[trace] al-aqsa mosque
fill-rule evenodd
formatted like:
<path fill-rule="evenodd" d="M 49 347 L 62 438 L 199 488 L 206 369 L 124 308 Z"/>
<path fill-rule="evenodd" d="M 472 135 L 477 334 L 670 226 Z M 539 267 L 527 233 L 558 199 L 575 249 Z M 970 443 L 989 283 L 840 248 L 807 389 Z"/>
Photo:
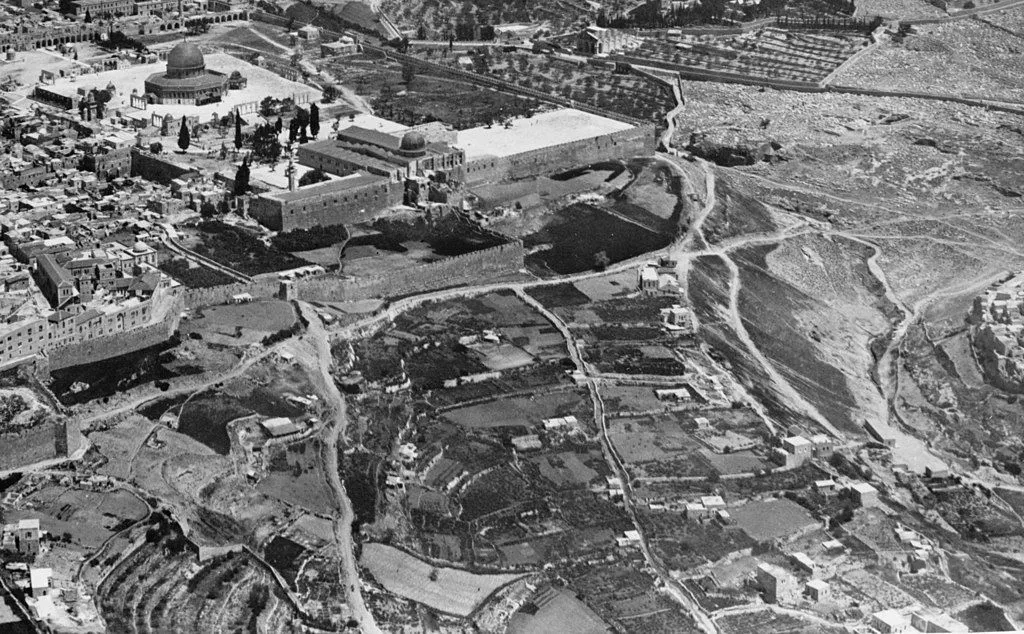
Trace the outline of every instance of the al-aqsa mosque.
<path fill-rule="evenodd" d="M 229 76 L 206 68 L 204 57 L 198 46 L 191 42 L 183 41 L 174 47 L 167 56 L 167 67 L 165 72 L 152 74 L 145 81 L 144 96 L 147 102 L 153 104 L 201 105 L 219 102 L 229 89 L 237 89 L 245 87 L 246 79 L 236 72 Z"/>

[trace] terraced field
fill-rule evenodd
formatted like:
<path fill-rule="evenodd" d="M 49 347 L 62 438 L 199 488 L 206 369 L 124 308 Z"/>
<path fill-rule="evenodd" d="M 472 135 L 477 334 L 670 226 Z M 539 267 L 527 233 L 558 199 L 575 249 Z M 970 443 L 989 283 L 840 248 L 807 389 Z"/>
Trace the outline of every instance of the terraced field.
<path fill-rule="evenodd" d="M 273 580 L 246 555 L 233 554 L 200 564 L 194 552 L 187 549 L 170 555 L 167 540 L 157 543 L 147 543 L 127 559 L 106 578 L 98 590 L 98 603 L 109 632 L 143 633 L 177 631 L 185 632 L 252 631 L 266 627 L 271 631 L 281 631 L 291 619 L 291 608 L 274 593 Z"/>
<path fill-rule="evenodd" d="M 682 67 L 812 83 L 821 81 L 858 50 L 867 45 L 867 39 L 857 35 L 837 35 L 785 32 L 779 29 L 768 28 L 758 32 L 729 37 L 704 38 L 695 42 L 679 42 L 649 39 L 629 55 Z"/>

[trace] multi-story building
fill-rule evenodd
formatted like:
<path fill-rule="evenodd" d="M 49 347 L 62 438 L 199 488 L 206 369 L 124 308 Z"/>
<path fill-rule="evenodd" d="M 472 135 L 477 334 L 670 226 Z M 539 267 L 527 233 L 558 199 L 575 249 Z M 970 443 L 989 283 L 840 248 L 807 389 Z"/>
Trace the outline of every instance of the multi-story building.
<path fill-rule="evenodd" d="M 464 157 L 462 151 L 445 143 L 428 143 L 421 133 L 413 131 L 401 137 L 353 126 L 339 132 L 338 138 L 301 145 L 296 155 L 301 164 L 340 177 L 322 183 L 296 188 L 293 183 L 288 191 L 264 193 L 254 199 L 249 213 L 267 227 L 283 231 L 320 225 L 325 226 L 373 220 L 382 210 L 402 203 L 415 204 L 432 200 L 432 192 L 461 180 Z"/>

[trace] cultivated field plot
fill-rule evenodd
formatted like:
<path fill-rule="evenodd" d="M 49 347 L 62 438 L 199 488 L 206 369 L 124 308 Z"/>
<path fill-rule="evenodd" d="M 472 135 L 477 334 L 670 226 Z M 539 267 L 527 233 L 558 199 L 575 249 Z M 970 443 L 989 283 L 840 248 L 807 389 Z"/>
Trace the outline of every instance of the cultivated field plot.
<path fill-rule="evenodd" d="M 638 282 L 635 271 L 625 271 L 605 276 L 585 279 L 571 284 L 594 302 L 612 300 L 634 292 Z"/>
<path fill-rule="evenodd" d="M 601 394 L 607 413 L 628 412 L 635 412 L 640 413 L 666 409 L 668 404 L 657 398 L 654 386 L 608 385 L 601 388 Z"/>
<path fill-rule="evenodd" d="M 478 25 L 503 25 L 507 28 L 521 26 L 522 37 L 527 37 L 541 27 L 550 28 L 556 33 L 561 31 L 561 27 L 575 23 L 591 14 L 593 7 L 574 1 L 555 4 L 534 1 L 510 3 L 493 0 L 473 0 L 467 3 L 445 0 L 439 2 L 386 0 L 380 4 L 380 10 L 386 13 L 403 29 L 417 31 L 422 28 L 426 37 L 445 40 L 452 31 L 451 17 L 462 12 L 473 16 Z"/>
<path fill-rule="evenodd" d="M 145 517 L 149 513 L 146 505 L 132 493 L 121 489 L 101 492 L 47 485 L 21 501 L 22 510 L 10 511 L 6 514 L 7 521 L 15 521 L 23 517 L 38 517 L 45 528 L 54 536 L 70 535 L 72 543 L 89 548 L 97 548 L 112 534 Z"/>
<path fill-rule="evenodd" d="M 835 80 L 836 84 L 879 89 L 940 94 L 1023 103 L 1024 99 L 1024 77 L 1020 72 L 1021 39 L 982 21 L 969 19 L 942 24 L 916 26 L 917 33 L 898 41 L 886 42 L 841 70 Z M 1024 13 L 1024 9 L 1018 8 L 1006 12 L 1012 15 Z M 1000 16 L 988 18 L 998 25 Z"/>
<path fill-rule="evenodd" d="M 711 466 L 718 472 L 722 474 L 750 474 L 771 466 L 760 456 L 750 451 L 738 451 L 730 453 L 717 453 L 707 450 L 702 450 L 701 453 Z"/>
<path fill-rule="evenodd" d="M 588 454 L 581 454 L 573 452 L 561 452 L 534 458 L 529 461 L 536 464 L 542 477 L 551 482 L 558 488 L 569 487 L 586 487 L 600 477 L 599 472 L 583 461 L 600 466 L 604 464 L 602 456 L 597 452 L 592 452 Z"/>
<path fill-rule="evenodd" d="M 289 504 L 297 505 L 313 513 L 325 515 L 333 513 L 336 509 L 334 497 L 322 468 L 321 451 L 321 443 L 319 439 L 311 439 L 298 443 L 294 443 L 284 446 L 279 445 L 265 448 L 270 471 L 266 477 L 261 480 L 256 490 Z"/>
<path fill-rule="evenodd" d="M 703 455 L 703 445 L 684 429 L 672 414 L 613 419 L 608 423 L 609 436 L 619 454 L 636 476 L 665 477 L 687 477 L 708 476 L 718 473 Z"/>
<path fill-rule="evenodd" d="M 183 335 L 198 331 L 206 342 L 234 346 L 245 346 L 259 342 L 268 335 L 291 327 L 296 321 L 295 311 L 288 302 L 272 300 L 260 300 L 249 303 L 217 305 L 201 309 L 195 316 L 183 322 L 181 330 Z"/>
<path fill-rule="evenodd" d="M 844 628 L 824 625 L 819 621 L 804 620 L 788 614 L 779 614 L 767 609 L 762 611 L 728 615 L 715 619 L 715 623 L 724 634 L 756 634 L 766 632 L 784 632 L 788 634 L 841 634 L 848 631 Z"/>
<path fill-rule="evenodd" d="M 552 59 L 546 56 L 521 52 L 505 53 L 497 48 L 487 55 L 486 61 L 477 61 L 478 71 L 484 69 L 484 63 L 490 75 L 512 83 L 635 118 L 651 121 L 659 121 L 674 104 L 671 89 L 663 84 L 638 75 L 620 74 L 591 65 L 583 67 L 571 62 Z"/>
<path fill-rule="evenodd" d="M 390 121 L 409 126 L 438 120 L 457 129 L 486 125 L 509 116 L 526 116 L 537 111 L 539 106 L 535 100 L 485 89 L 468 82 L 417 73 L 410 82 L 405 81 L 401 64 L 374 57 L 358 56 L 347 56 L 340 60 L 328 62 L 325 66 L 338 83 L 348 86 L 371 103 L 375 112 Z"/>
<path fill-rule="evenodd" d="M 736 508 L 730 508 L 729 512 L 736 526 L 742 529 L 752 538 L 760 542 L 791 536 L 809 529 L 820 527 L 820 522 L 811 516 L 804 508 L 788 499 L 782 498 L 765 501 L 748 503 Z"/>
<path fill-rule="evenodd" d="M 732 527 L 724 527 L 715 522 L 703 523 L 688 521 L 680 513 L 664 512 L 642 512 L 640 516 L 640 520 L 649 539 L 652 549 L 672 569 L 683 570 L 718 560 L 733 552 L 754 546 L 756 542 L 743 531 Z"/>
<path fill-rule="evenodd" d="M 867 45 L 868 39 L 859 35 L 845 35 L 802 32 L 787 32 L 773 27 L 759 31 L 724 37 L 702 36 L 696 41 L 683 43 L 666 40 L 645 39 L 641 47 L 629 55 L 682 67 L 734 73 L 774 79 L 807 82 L 819 82 L 858 50 Z"/>
<path fill-rule="evenodd" d="M 524 426 L 529 427 L 540 425 L 543 419 L 575 415 L 585 426 L 592 418 L 592 406 L 590 400 L 585 394 L 574 392 L 556 392 L 525 397 L 505 398 L 445 412 L 445 417 L 452 422 L 470 428 L 489 428 L 511 426 Z"/>
<path fill-rule="evenodd" d="M 398 549 L 378 543 L 367 543 L 363 545 L 360 563 L 375 580 L 390 592 L 424 605 L 440 612 L 461 617 L 468 617 L 496 590 L 524 576 L 508 574 L 500 575 L 479 575 L 452 568 L 437 568 Z"/>
<path fill-rule="evenodd" d="M 270 575 L 244 555 L 235 555 L 214 559 L 205 564 L 197 564 L 194 554 L 184 548 L 180 541 L 166 540 L 159 543 L 146 543 L 113 571 L 97 592 L 97 601 L 109 632 L 177 631 L 188 632 L 244 631 L 257 622 L 263 613 L 273 615 L 264 622 L 270 631 L 282 631 L 294 615 L 288 603 L 280 600 Z M 169 543 L 171 550 L 163 550 Z"/>
<path fill-rule="evenodd" d="M 866 570 L 859 568 L 846 570 L 836 581 L 841 584 L 843 592 L 855 598 L 861 603 L 876 607 L 868 608 L 873 611 L 892 608 L 903 608 L 917 603 L 916 599 L 897 586 Z"/>
<path fill-rule="evenodd" d="M 901 587 L 927 604 L 942 608 L 948 609 L 954 606 L 959 606 L 976 599 L 976 593 L 942 575 L 925 572 L 901 576 Z"/>

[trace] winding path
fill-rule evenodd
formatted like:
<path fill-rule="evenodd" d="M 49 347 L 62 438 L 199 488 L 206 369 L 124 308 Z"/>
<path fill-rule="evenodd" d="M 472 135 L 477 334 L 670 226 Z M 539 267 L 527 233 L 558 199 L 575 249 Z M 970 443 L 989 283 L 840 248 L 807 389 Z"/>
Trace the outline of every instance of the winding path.
<path fill-rule="evenodd" d="M 317 312 L 308 304 L 300 302 L 299 305 L 303 315 L 309 324 L 305 338 L 313 344 L 315 351 L 315 359 L 319 372 L 321 393 L 325 395 L 327 408 L 323 416 L 331 418 L 324 434 L 324 469 L 340 512 L 334 522 L 333 529 L 338 550 L 340 571 L 348 604 L 354 619 L 358 621 L 363 632 L 376 634 L 380 632 L 370 611 L 366 608 L 361 591 L 361 585 L 355 561 L 354 544 L 352 536 L 352 525 L 355 517 L 353 508 L 340 476 L 338 460 L 339 438 L 344 435 L 348 424 L 346 403 L 331 374 L 333 359 L 329 337 Z"/>

